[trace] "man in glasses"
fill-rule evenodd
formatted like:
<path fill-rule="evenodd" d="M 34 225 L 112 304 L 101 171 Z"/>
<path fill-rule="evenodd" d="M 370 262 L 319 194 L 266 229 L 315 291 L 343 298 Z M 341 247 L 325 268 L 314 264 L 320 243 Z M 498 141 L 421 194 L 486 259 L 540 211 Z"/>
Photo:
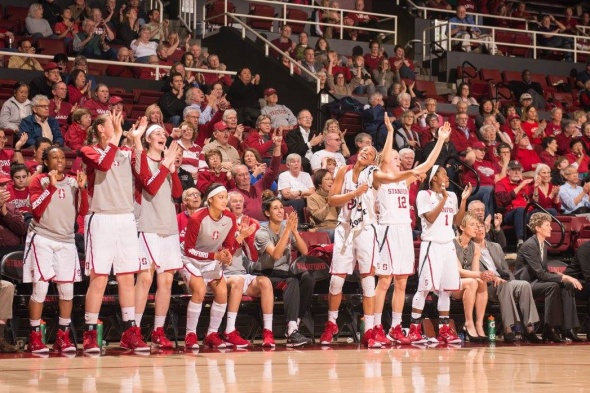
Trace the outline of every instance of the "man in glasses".
<path fill-rule="evenodd" d="M 31 101 L 31 105 L 33 114 L 24 118 L 21 123 L 19 137 L 24 133 L 26 133 L 28 138 L 24 147 L 33 146 L 38 138 L 43 137 L 51 140 L 54 145 L 63 146 L 64 142 L 58 121 L 53 117 L 49 117 L 49 112 L 50 102 L 48 97 L 43 95 L 36 95 Z"/>

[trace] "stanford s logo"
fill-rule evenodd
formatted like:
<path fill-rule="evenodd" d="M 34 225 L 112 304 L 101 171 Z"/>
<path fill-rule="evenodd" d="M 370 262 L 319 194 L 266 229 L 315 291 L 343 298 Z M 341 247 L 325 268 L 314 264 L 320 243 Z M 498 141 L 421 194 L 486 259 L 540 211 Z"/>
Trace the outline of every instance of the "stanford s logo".
<path fill-rule="evenodd" d="M 219 237 L 219 231 L 214 231 L 212 235 L 212 239 L 215 240 L 217 240 Z"/>
<path fill-rule="evenodd" d="M 58 195 L 59 199 L 65 199 L 65 190 L 60 188 L 58 191 Z"/>

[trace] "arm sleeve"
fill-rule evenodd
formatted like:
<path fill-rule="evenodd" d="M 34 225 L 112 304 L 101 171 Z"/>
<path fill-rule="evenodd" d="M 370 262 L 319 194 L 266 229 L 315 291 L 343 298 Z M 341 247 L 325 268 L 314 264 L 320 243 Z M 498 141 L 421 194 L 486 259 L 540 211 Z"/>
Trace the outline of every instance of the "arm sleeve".
<path fill-rule="evenodd" d="M 279 172 L 281 157 L 279 156 L 273 156 L 270 165 L 265 172 L 264 176 L 261 180 L 264 188 L 262 189 L 270 189 L 273 182 L 277 179 Z"/>
<path fill-rule="evenodd" d="M 101 153 L 97 151 L 91 146 L 85 146 L 81 149 L 82 159 L 85 164 L 92 169 L 101 171 L 105 172 L 111 169 L 112 164 L 113 164 L 118 147 L 114 145 L 109 143 L 106 149 Z"/>
<path fill-rule="evenodd" d="M 149 167 L 146 152 L 142 151 L 138 162 L 136 153 L 132 155 L 132 165 L 136 178 L 140 183 L 141 187 L 152 196 L 156 194 L 166 179 L 166 178 L 170 172 L 167 167 L 160 166 L 156 172 L 157 173 L 152 173 Z"/>
<path fill-rule="evenodd" d="M 40 181 L 46 177 L 44 176 L 37 176 L 32 179 L 30 186 L 30 199 L 33 216 L 36 221 L 39 221 L 44 212 L 49 205 L 52 196 L 58 188 L 50 184 L 44 189 Z"/>
<path fill-rule="evenodd" d="M 76 196 L 77 200 L 76 207 L 77 205 L 77 214 L 80 216 L 84 216 L 88 213 L 89 207 L 88 192 L 86 188 L 82 189 L 78 189 L 78 191 Z"/>
<path fill-rule="evenodd" d="M 265 253 L 267 247 L 271 241 L 269 236 L 267 230 L 261 228 L 257 230 L 255 237 L 255 246 L 259 254 L 259 256 Z"/>
<path fill-rule="evenodd" d="M 204 251 L 199 250 L 195 248 L 198 235 L 200 230 L 201 224 L 201 218 L 194 215 L 189 218 L 186 230 L 184 246 L 185 254 L 190 257 L 199 261 L 214 260 L 215 256 L 215 253 Z"/>

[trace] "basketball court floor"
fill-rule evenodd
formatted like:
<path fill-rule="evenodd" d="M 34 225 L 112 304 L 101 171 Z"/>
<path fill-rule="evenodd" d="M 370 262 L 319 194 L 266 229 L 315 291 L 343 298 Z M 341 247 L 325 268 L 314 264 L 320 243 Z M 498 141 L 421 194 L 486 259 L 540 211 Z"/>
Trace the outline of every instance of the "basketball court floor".
<path fill-rule="evenodd" d="M 178 350 L 140 355 L 109 347 L 102 356 L 90 357 L 79 353 L 66 357 L 53 353 L 42 356 L 22 353 L 0 356 L 0 393 L 49 392 L 172 392 L 213 393 L 232 392 L 376 392 L 450 392 L 504 392 L 579 392 L 590 391 L 590 344 L 504 345 L 499 341 L 494 347 L 489 344 L 467 344 L 456 347 L 413 347 L 409 346 L 367 350 L 351 344 L 338 344 L 324 350 L 319 346 L 290 350 L 279 344 L 274 351 L 262 351 L 259 345 L 244 351 L 220 351 L 204 350 L 188 353 Z"/>

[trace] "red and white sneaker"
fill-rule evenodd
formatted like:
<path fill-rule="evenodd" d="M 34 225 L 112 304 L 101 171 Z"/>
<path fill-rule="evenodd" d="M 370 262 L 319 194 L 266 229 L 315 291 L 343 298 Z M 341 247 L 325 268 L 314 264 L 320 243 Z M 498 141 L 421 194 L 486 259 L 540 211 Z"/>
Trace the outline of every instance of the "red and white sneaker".
<path fill-rule="evenodd" d="M 324 331 L 321 336 L 320 340 L 320 344 L 323 345 L 331 345 L 333 341 L 333 336 L 337 334 L 339 331 L 338 327 L 334 322 L 328 321 L 327 320 Z"/>
<path fill-rule="evenodd" d="M 132 350 L 140 352 L 146 351 L 150 351 L 150 347 L 143 341 L 140 328 L 138 326 L 134 326 L 129 328 L 123 333 L 121 338 L 120 345 L 123 348 Z"/>
<path fill-rule="evenodd" d="M 461 340 L 446 323 L 440 327 L 438 336 L 437 338 L 439 342 L 449 344 L 457 344 L 462 342 Z"/>
<path fill-rule="evenodd" d="M 47 353 L 49 352 L 49 348 L 42 342 L 42 335 L 41 331 L 31 331 L 30 333 L 28 346 L 28 350 L 33 353 L 39 353 L 37 354 Z"/>
<path fill-rule="evenodd" d="M 382 346 L 386 346 L 391 344 L 391 342 L 386 336 L 382 325 L 380 324 L 381 325 L 376 325 L 373 330 L 373 337 L 375 341 L 379 342 Z"/>
<path fill-rule="evenodd" d="M 219 333 L 215 332 L 216 333 L 212 333 L 208 334 L 203 342 L 204 345 L 213 348 L 225 348 L 227 347 L 227 343 L 221 339 Z"/>
<path fill-rule="evenodd" d="M 275 343 L 274 336 L 272 331 L 264 328 L 263 333 L 263 341 L 262 346 L 266 348 L 275 348 Z"/>
<path fill-rule="evenodd" d="M 83 337 L 83 351 L 87 353 L 100 353 L 100 347 L 98 346 L 97 339 L 97 331 L 95 330 L 89 330 L 84 332 Z"/>
<path fill-rule="evenodd" d="M 163 327 L 159 327 L 152 331 L 151 338 L 152 346 L 157 347 L 161 349 L 172 349 L 173 347 L 173 343 L 167 338 L 164 330 Z"/>
<path fill-rule="evenodd" d="M 368 348 L 381 348 L 382 344 L 374 339 L 374 330 L 372 329 L 368 329 L 364 334 L 362 340 L 362 345 L 367 347 Z"/>
<path fill-rule="evenodd" d="M 428 342 L 427 338 L 423 336 L 421 329 L 421 325 L 412 323 L 410 327 L 409 335 L 407 337 L 411 344 L 424 344 Z"/>
<path fill-rule="evenodd" d="M 199 345 L 198 340 L 196 333 L 193 332 L 189 333 L 185 336 L 185 350 L 197 350 L 199 349 Z"/>
<path fill-rule="evenodd" d="M 240 336 L 239 332 L 236 330 L 232 331 L 232 332 L 225 334 L 225 342 L 228 346 L 232 346 L 236 348 L 245 348 L 249 346 L 250 342 Z"/>
<path fill-rule="evenodd" d="M 397 343 L 401 345 L 409 345 L 411 342 L 409 338 L 405 336 L 400 324 L 394 327 L 393 328 L 393 325 L 387 335 L 388 339 L 395 343 Z"/>
<path fill-rule="evenodd" d="M 56 339 L 54 344 L 53 349 L 59 352 L 76 352 L 77 349 L 75 345 L 71 342 L 70 337 L 70 332 L 68 328 L 64 331 L 58 328 Z"/>

